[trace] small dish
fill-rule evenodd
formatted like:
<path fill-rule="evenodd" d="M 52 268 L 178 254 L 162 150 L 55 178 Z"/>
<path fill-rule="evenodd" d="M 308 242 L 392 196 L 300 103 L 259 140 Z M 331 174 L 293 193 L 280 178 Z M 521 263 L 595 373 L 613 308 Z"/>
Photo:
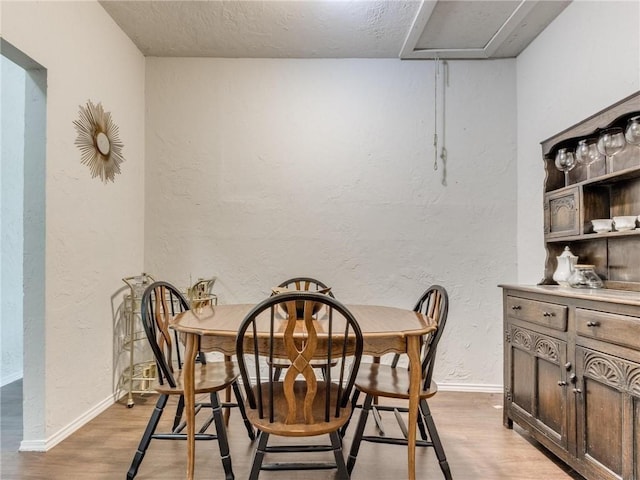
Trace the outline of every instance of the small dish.
<path fill-rule="evenodd" d="M 615 229 L 618 231 L 629 231 L 635 229 L 637 216 L 614 216 L 613 218 Z"/>
<path fill-rule="evenodd" d="M 599 233 L 610 232 L 612 229 L 612 219 L 593 219 L 591 221 L 593 228 L 594 232 Z"/>

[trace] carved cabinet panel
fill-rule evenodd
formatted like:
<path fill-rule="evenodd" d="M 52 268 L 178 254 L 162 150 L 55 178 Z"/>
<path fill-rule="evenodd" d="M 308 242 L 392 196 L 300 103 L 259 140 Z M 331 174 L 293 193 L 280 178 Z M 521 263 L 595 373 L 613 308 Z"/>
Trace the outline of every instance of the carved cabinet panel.
<path fill-rule="evenodd" d="M 639 451 L 638 438 L 640 431 L 638 412 L 640 401 L 640 364 L 579 346 L 576 350 L 577 363 L 576 372 L 582 383 L 576 388 L 577 404 L 577 432 L 580 439 L 577 452 L 578 457 L 603 478 L 620 479 L 638 479 Z"/>
<path fill-rule="evenodd" d="M 510 409 L 517 411 L 524 420 L 543 433 L 564 449 L 567 449 L 566 379 L 563 366 L 566 362 L 566 342 L 516 325 L 511 325 L 508 346 L 511 358 L 512 372 L 512 393 Z"/>
<path fill-rule="evenodd" d="M 558 236 L 577 235 L 580 233 L 579 191 L 576 187 L 570 189 L 545 195 L 544 213 L 545 221 L 544 229 L 545 237 L 550 238 Z"/>

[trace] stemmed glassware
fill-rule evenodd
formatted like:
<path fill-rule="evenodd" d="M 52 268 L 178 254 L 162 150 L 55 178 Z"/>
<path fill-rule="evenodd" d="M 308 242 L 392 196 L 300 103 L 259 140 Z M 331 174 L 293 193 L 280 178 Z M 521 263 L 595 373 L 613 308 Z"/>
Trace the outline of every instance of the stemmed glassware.
<path fill-rule="evenodd" d="M 607 160 L 607 169 L 608 173 L 613 173 L 613 166 L 612 162 L 614 155 L 615 155 L 624 149 L 626 141 L 623 129 L 619 127 L 615 127 L 602 131 L 597 142 L 597 151 L 606 156 Z"/>
<path fill-rule="evenodd" d="M 564 173 L 566 187 L 569 183 L 569 172 L 578 164 L 586 166 L 586 178 L 591 179 L 590 165 L 605 159 L 606 174 L 613 173 L 613 157 L 624 150 L 627 143 L 640 147 L 640 115 L 636 115 L 628 119 L 626 128 L 612 127 L 601 131 L 598 137 L 586 138 L 579 140 L 574 152 L 568 148 L 562 148 L 557 151 L 555 158 L 555 167 Z"/>
<path fill-rule="evenodd" d="M 635 116 L 630 118 L 627 125 L 625 133 L 625 138 L 628 143 L 634 145 L 640 146 L 640 116 Z"/>
<path fill-rule="evenodd" d="M 587 139 L 580 140 L 576 148 L 575 155 L 577 162 L 582 165 L 586 166 L 587 170 L 587 179 L 590 179 L 590 166 L 594 163 L 604 158 L 597 148 L 597 139 L 593 138 Z"/>
<path fill-rule="evenodd" d="M 575 156 L 573 152 L 566 148 L 561 148 L 557 153 L 555 159 L 555 165 L 558 170 L 564 172 L 565 178 L 565 186 L 568 186 L 568 172 L 574 168 L 576 164 L 576 160 Z"/>

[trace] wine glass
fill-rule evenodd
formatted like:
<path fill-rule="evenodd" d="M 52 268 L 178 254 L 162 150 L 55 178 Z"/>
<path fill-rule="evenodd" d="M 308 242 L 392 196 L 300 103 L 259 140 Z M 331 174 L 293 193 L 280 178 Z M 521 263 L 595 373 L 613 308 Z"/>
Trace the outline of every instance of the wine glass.
<path fill-rule="evenodd" d="M 586 139 L 580 140 L 576 148 L 575 155 L 577 162 L 582 165 L 586 166 L 587 170 L 587 179 L 590 179 L 590 166 L 594 163 L 604 158 L 603 155 L 598 152 L 597 147 L 597 138 L 592 138 L 590 139 Z"/>
<path fill-rule="evenodd" d="M 640 116 L 635 116 L 629 119 L 625 133 L 625 138 L 628 143 L 634 145 L 640 146 Z"/>
<path fill-rule="evenodd" d="M 565 186 L 569 185 L 568 184 L 568 172 L 574 168 L 576 164 L 575 156 L 573 152 L 566 148 L 561 148 L 557 153 L 555 159 L 555 165 L 557 169 L 564 172 L 565 178 Z"/>
<path fill-rule="evenodd" d="M 612 161 L 614 156 L 625 148 L 625 136 L 622 128 L 618 127 L 615 127 L 602 131 L 597 143 L 597 149 L 601 154 L 607 157 L 608 173 L 613 173 L 613 166 Z"/>

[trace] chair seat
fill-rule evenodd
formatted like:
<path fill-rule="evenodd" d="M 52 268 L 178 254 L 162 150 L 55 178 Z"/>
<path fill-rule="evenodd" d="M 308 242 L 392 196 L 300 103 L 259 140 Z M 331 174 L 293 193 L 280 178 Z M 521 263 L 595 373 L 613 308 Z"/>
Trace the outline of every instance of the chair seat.
<path fill-rule="evenodd" d="M 317 392 L 313 400 L 312 411 L 313 421 L 305 422 L 302 406 L 304 402 L 306 391 L 306 382 L 297 380 L 294 384 L 294 392 L 298 408 L 296 410 L 298 414 L 295 423 L 286 423 L 286 419 L 282 413 L 287 411 L 286 407 L 276 408 L 274 422 L 270 422 L 268 415 L 269 407 L 269 382 L 262 383 L 262 397 L 264 418 L 260 418 L 258 409 L 247 409 L 247 416 L 252 424 L 262 431 L 276 435 L 291 437 L 316 436 L 336 431 L 348 420 L 351 414 L 351 407 L 348 403 L 345 408 L 340 409 L 339 416 L 335 418 L 335 408 L 331 409 L 329 422 L 324 422 L 326 386 L 325 382 L 317 381 Z M 283 389 L 284 383 L 273 383 L 273 397 L 275 402 L 286 403 Z M 331 404 L 335 405 L 338 385 L 331 383 Z M 253 386 L 253 391 L 257 401 L 258 395 L 257 386 Z"/>
<path fill-rule="evenodd" d="M 223 390 L 232 385 L 234 381 L 238 378 L 239 374 L 235 363 L 227 361 L 220 361 L 218 362 L 210 362 L 206 364 L 200 364 L 196 363 L 194 381 L 196 394 L 209 393 Z M 183 370 L 178 370 L 174 372 L 174 379 L 177 387 L 173 388 L 166 382 L 162 385 L 156 382 L 154 388 L 158 393 L 170 395 L 182 395 L 184 391 L 183 380 Z"/>
<path fill-rule="evenodd" d="M 388 365 L 373 363 L 362 363 L 359 368 L 355 383 L 356 389 L 366 394 L 369 394 L 375 397 L 379 396 L 388 398 L 409 399 L 410 374 L 408 370 L 404 368 L 393 368 Z M 437 384 L 432 380 L 429 389 L 420 391 L 420 398 L 425 399 L 434 396 L 437 392 Z"/>

